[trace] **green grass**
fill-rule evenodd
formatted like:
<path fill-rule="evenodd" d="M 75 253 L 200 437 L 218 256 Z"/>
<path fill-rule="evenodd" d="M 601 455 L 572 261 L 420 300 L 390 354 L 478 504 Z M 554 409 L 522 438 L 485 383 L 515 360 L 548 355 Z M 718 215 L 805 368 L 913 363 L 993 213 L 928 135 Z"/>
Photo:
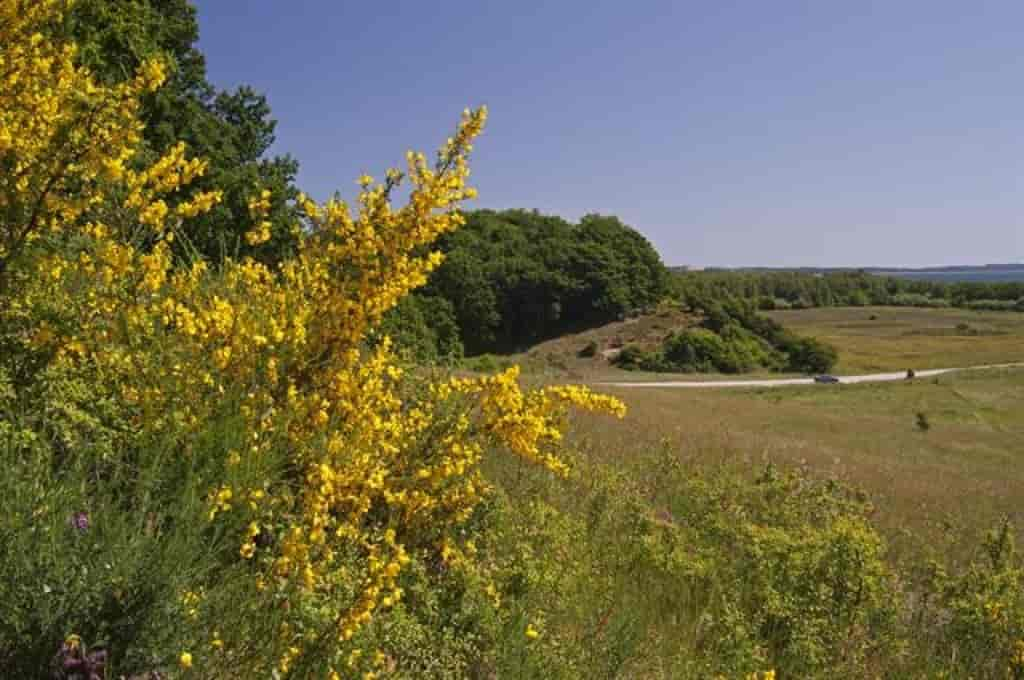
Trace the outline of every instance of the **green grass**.
<path fill-rule="evenodd" d="M 877 523 L 890 540 L 896 555 L 920 556 L 924 550 L 944 550 L 952 526 L 974 539 L 1007 514 L 1024 529 L 1024 514 L 1019 504 L 1024 492 L 1024 369 L 1008 369 L 961 373 L 911 382 L 784 388 L 705 390 L 658 388 L 601 388 L 625 399 L 630 411 L 625 423 L 610 423 L 596 419 L 582 420 L 578 429 L 594 459 L 628 464 L 632 452 L 669 443 L 682 457 L 705 462 L 731 460 L 756 471 L 767 461 L 805 467 L 813 476 L 838 478 L 865 490 L 877 508 Z M 926 413 L 932 429 L 923 433 L 916 427 L 916 413 Z M 949 548 L 964 557 L 962 545 Z"/>
<path fill-rule="evenodd" d="M 895 557 L 915 559 L 930 551 L 965 558 L 978 537 L 1005 515 L 1014 520 L 1023 539 L 1024 515 L 1019 503 L 1024 491 L 1024 368 L 959 373 L 908 382 L 831 386 L 709 390 L 600 387 L 625 399 L 631 412 L 623 424 L 585 417 L 577 430 L 593 460 L 628 465 L 635 454 L 669 442 L 682 457 L 704 462 L 730 461 L 755 471 L 766 461 L 805 467 L 814 476 L 839 478 L 864 489 L 877 507 L 877 523 L 889 539 Z M 768 314 L 798 333 L 822 338 L 838 346 L 841 360 L 834 372 L 845 374 L 1005 363 L 1024 360 L 1024 313 L 864 306 L 783 311 Z M 620 371 L 601 358 L 579 358 L 575 353 L 593 339 L 604 350 L 611 342 L 651 342 L 675 327 L 694 321 L 685 314 L 675 312 L 647 316 L 543 343 L 525 354 L 507 358 L 522 361 L 531 380 L 648 381 L 685 376 Z M 686 380 L 711 380 L 781 376 L 773 373 L 754 373 L 741 376 L 687 375 Z M 917 428 L 917 413 L 924 413 L 932 427 L 925 433 Z"/>
<path fill-rule="evenodd" d="M 985 536 L 1007 517 L 1019 543 L 1024 525 L 1024 369 L 997 369 L 880 384 L 702 390 L 653 387 L 603 389 L 624 399 L 631 410 L 624 421 L 577 415 L 567 440 L 575 473 L 564 483 L 509 457 L 491 457 L 487 471 L 510 509 L 496 526 L 523 597 L 515 605 L 544 624 L 544 654 L 569 657 L 578 674 L 558 675 L 553 667 L 502 665 L 524 677 L 602 677 L 673 678 L 748 677 L 755 670 L 777 669 L 780 677 L 1003 677 L 1018 640 L 1024 638 L 1024 584 L 1019 557 L 996 558 Z M 1005 607 L 1011 623 L 999 623 L 992 607 Z M 930 429 L 918 428 L 918 413 L 926 414 Z"/>
<path fill-rule="evenodd" d="M 766 388 L 694 389 L 600 387 L 626 401 L 630 414 L 621 422 L 583 415 L 575 418 L 570 438 L 576 472 L 567 489 L 512 468 L 491 471 L 515 507 L 534 508 L 540 498 L 560 514 L 522 521 L 531 537 L 526 555 L 554 554 L 555 558 L 535 567 L 547 585 L 529 596 L 528 610 L 546 612 L 551 630 L 588 658 L 611 662 L 608 643 L 626 644 L 625 665 L 609 677 L 708 677 L 719 671 L 732 678 L 773 665 L 785 677 L 1002 677 L 1022 628 L 997 623 L 990 608 L 997 601 L 1017 623 L 1024 608 L 1020 572 L 985 568 L 993 554 L 985 536 L 1007 518 L 1018 544 L 1024 537 L 1024 367 L 954 373 L 915 381 Z M 808 310 L 772 314 L 798 333 L 818 336 L 841 347 L 838 374 L 1007 362 L 1021 359 L 1024 315 L 954 310 L 863 308 Z M 654 316 L 544 343 L 525 355 L 529 381 L 655 379 L 663 376 L 628 373 L 574 353 L 592 339 L 603 343 L 631 332 L 643 343 L 680 318 Z M 851 498 L 867 504 L 866 517 L 886 544 L 871 562 L 870 533 L 854 533 L 852 553 L 842 548 L 827 555 L 853 555 L 851 563 L 818 562 L 814 552 L 794 555 L 821 540 L 836 546 L 847 518 L 834 525 L 827 519 L 843 500 L 828 500 L 819 508 L 815 489 L 854 489 Z M 815 612 L 830 611 L 832 596 L 816 603 L 801 598 L 830 587 L 816 580 L 823 574 L 861 575 L 879 598 L 865 619 L 849 627 L 828 616 L 808 622 Z M 764 481 L 767 468 L 797 473 L 793 494 L 780 496 Z M 745 634 L 758 637 L 768 650 L 764 665 L 751 667 L 740 652 Z M 786 646 L 833 626 L 842 641 L 804 648 Z M 794 616 L 780 628 L 777 606 L 782 602 Z M 831 649 L 813 666 L 801 666 L 816 650 Z M 605 623 L 623 632 L 595 641 Z M 797 637 L 776 632 L 807 625 Z M 789 570 L 814 564 L 805 574 Z M 715 640 L 730 640 L 720 651 Z M 921 430 L 919 413 L 930 426 Z"/>

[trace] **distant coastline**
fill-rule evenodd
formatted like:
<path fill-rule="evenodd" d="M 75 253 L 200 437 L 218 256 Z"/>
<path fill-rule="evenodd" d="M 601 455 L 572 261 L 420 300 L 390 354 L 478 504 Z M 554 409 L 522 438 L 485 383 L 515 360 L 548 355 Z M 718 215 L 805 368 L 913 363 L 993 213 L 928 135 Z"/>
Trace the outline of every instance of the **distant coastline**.
<path fill-rule="evenodd" d="M 859 267 L 706 267 L 702 268 L 686 266 L 669 267 L 672 271 L 683 272 L 699 271 L 710 272 L 795 272 L 809 274 L 822 274 L 840 272 L 862 272 L 875 275 L 945 282 L 970 281 L 1005 282 L 1024 281 L 1024 263 L 997 263 L 999 264 L 933 266 L 920 268 L 904 267 L 879 267 L 875 266 Z"/>
<path fill-rule="evenodd" d="M 1024 267 L 1012 269 L 986 269 L 982 268 L 964 269 L 896 270 L 868 270 L 872 275 L 891 276 L 909 279 L 944 282 L 971 281 L 994 283 L 1024 281 Z"/>

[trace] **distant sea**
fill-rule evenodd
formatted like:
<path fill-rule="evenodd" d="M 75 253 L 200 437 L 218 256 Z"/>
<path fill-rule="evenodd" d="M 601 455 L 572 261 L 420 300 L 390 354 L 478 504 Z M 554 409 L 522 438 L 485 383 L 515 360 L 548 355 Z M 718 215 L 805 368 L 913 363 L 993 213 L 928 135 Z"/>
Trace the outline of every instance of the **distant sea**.
<path fill-rule="evenodd" d="M 987 282 L 991 283 L 1024 282 L 1024 263 L 1008 263 L 977 266 L 940 266 L 929 269 L 869 267 L 798 267 L 794 268 L 776 267 L 742 267 L 738 268 L 720 267 L 709 267 L 690 271 L 723 272 L 794 272 L 808 274 L 821 274 L 860 271 L 875 275 L 948 283 L 961 281 L 968 282 Z M 688 266 L 670 267 L 673 271 L 689 271 Z"/>
<path fill-rule="evenodd" d="M 951 270 L 929 271 L 924 270 L 908 271 L 886 271 L 874 270 L 874 274 L 890 276 L 901 278 L 949 283 L 961 281 L 974 281 L 994 283 L 1009 282 L 1024 282 L 1024 268 L 1019 269 L 979 270 Z"/>

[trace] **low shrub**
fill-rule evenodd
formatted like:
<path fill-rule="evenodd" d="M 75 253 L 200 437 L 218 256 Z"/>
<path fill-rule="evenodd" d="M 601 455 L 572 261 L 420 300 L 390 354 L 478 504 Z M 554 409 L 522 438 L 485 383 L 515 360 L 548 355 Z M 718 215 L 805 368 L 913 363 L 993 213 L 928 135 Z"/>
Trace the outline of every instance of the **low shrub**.
<path fill-rule="evenodd" d="M 834 347 L 826 343 L 810 337 L 795 338 L 784 346 L 787 356 L 788 368 L 793 371 L 807 373 L 828 373 L 838 361 L 838 353 Z"/>
<path fill-rule="evenodd" d="M 660 351 L 646 351 L 635 345 L 626 345 L 612 360 L 613 364 L 625 370 L 657 372 L 672 372 L 675 368 Z"/>
<path fill-rule="evenodd" d="M 986 536 L 977 559 L 958 573 L 950 574 L 944 566 L 934 561 L 924 565 L 923 578 L 914 584 L 918 594 L 908 604 L 907 616 L 915 637 L 906 666 L 918 673 L 942 673 L 945 677 L 1024 678 L 1024 564 L 1014 545 L 1012 528 L 1009 521 L 1004 521 Z"/>
<path fill-rule="evenodd" d="M 924 294 L 918 293 L 898 293 L 889 297 L 887 304 L 894 306 L 919 307 L 930 308 L 946 308 L 952 306 L 951 301 L 944 298 L 934 298 Z"/>
<path fill-rule="evenodd" d="M 977 300 L 964 301 L 961 306 L 969 310 L 986 311 L 1024 311 L 1024 299 L 1020 300 L 993 300 L 981 299 Z"/>
<path fill-rule="evenodd" d="M 835 347 L 815 339 L 796 336 L 771 319 L 758 315 L 752 307 L 740 301 L 728 301 L 724 304 L 696 300 L 692 303 L 703 308 L 706 315 L 700 327 L 681 330 L 668 334 L 657 351 L 644 351 L 639 348 L 629 348 L 617 357 L 616 364 L 625 369 L 676 372 L 701 372 L 742 373 L 758 369 L 783 370 L 812 373 L 829 371 L 839 358 Z"/>

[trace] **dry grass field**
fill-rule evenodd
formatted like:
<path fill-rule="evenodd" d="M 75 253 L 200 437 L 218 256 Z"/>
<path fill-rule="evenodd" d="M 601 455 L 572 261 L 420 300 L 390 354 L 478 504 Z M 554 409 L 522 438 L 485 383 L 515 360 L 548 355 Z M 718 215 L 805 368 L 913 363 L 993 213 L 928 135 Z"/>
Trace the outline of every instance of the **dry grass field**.
<path fill-rule="evenodd" d="M 542 518 L 528 523 L 530 534 L 565 537 L 536 545 L 532 554 L 554 554 L 565 569 L 550 593 L 538 594 L 538 602 L 571 601 L 576 613 L 561 613 L 560 623 L 577 641 L 596 639 L 586 621 L 606 622 L 612 611 L 650 634 L 640 659 L 659 659 L 660 669 L 630 667 L 624 677 L 760 677 L 747 674 L 682 673 L 667 657 L 697 658 L 711 638 L 732 639 L 744 626 L 705 638 L 700 631 L 707 622 L 732 620 L 709 603 L 726 592 L 755 607 L 784 601 L 797 591 L 832 593 L 819 606 L 828 612 L 836 592 L 805 574 L 789 581 L 800 550 L 816 543 L 807 534 L 790 534 L 771 518 L 808 513 L 826 526 L 835 506 L 805 506 L 809 499 L 828 495 L 868 502 L 871 536 L 880 535 L 886 547 L 875 555 L 892 579 L 883 599 L 898 611 L 897 634 L 878 628 L 866 634 L 873 644 L 899 638 L 892 648 L 883 644 L 850 672 L 831 666 L 846 659 L 849 628 L 843 628 L 839 653 L 821 674 L 795 670 L 808 654 L 775 663 L 783 677 L 1003 677 L 1008 646 L 1023 638 L 1014 627 L 1011 640 L 971 633 L 951 619 L 949 593 L 963 593 L 968 618 L 986 627 L 1004 604 L 993 599 L 1010 577 L 988 574 L 981 565 L 993 563 L 985 536 L 1008 520 L 1019 545 L 1024 537 L 1024 367 L 967 371 L 884 383 L 681 389 L 654 385 L 629 388 L 604 384 L 599 388 L 624 400 L 630 410 L 622 422 L 580 414 L 573 417 L 569 438 L 575 474 L 565 486 L 548 486 L 515 462 L 491 462 L 492 477 L 520 507 L 548 508 Z M 840 347 L 843 374 L 1009 362 L 1022 359 L 1024 315 L 885 308 L 792 311 L 775 317 L 798 333 L 822 337 Z M 527 382 L 634 380 L 681 377 L 620 371 L 601 359 L 577 356 L 592 341 L 601 349 L 622 342 L 647 343 L 692 320 L 679 312 L 661 313 L 546 342 L 519 356 L 486 358 L 499 365 L 523 362 Z M 685 565 L 664 579 L 635 566 L 636 527 L 652 524 L 679 533 L 641 543 L 670 551 L 656 563 Z M 819 572 L 833 575 L 870 573 L 865 552 L 843 549 L 830 554 L 859 556 Z M 794 495 L 780 495 L 773 485 L 780 478 L 796 479 Z M 804 620 L 819 608 L 799 605 L 796 618 Z M 748 492 L 765 507 L 736 500 Z M 734 525 L 747 526 L 747 534 L 730 538 Z M 808 629 L 812 637 L 824 629 L 817 619 Z M 953 581 L 932 580 L 936 573 L 954 574 Z M 1021 620 L 1017 604 L 1007 616 Z M 764 548 L 777 540 L 778 553 Z"/>
<path fill-rule="evenodd" d="M 756 473 L 769 461 L 786 466 L 804 466 L 814 477 L 835 477 L 864 490 L 876 506 L 877 522 L 888 538 L 895 558 L 907 553 L 915 559 L 925 552 L 962 557 L 977 544 L 976 539 L 949 546 L 949 536 L 974 539 L 1006 515 L 1024 528 L 1024 369 L 1004 369 L 953 374 L 912 382 L 784 388 L 686 390 L 654 387 L 605 389 L 625 399 L 630 411 L 624 423 L 609 423 L 596 418 L 580 421 L 577 433 L 589 455 L 600 460 L 616 459 L 627 467 L 632 452 L 668 445 L 693 462 L 732 462 Z M 917 423 L 917 413 L 924 413 L 930 428 L 922 432 Z"/>
<path fill-rule="evenodd" d="M 1004 515 L 1011 517 L 1024 537 L 1024 369 L 1001 369 L 950 374 L 907 382 L 852 385 L 717 389 L 619 388 L 602 385 L 601 389 L 624 398 L 630 413 L 623 424 L 587 417 L 578 422 L 577 434 L 587 455 L 627 466 L 636 452 L 667 445 L 695 463 L 728 461 L 755 474 L 769 461 L 786 466 L 803 466 L 815 477 L 835 477 L 863 489 L 876 505 L 878 525 L 885 531 L 895 558 L 905 554 L 914 559 L 930 553 L 966 558 L 977 539 Z M 768 314 L 796 332 L 824 339 L 839 348 L 840 361 L 834 372 L 843 375 L 890 371 L 1007 363 L 1024 360 L 1024 314 L 943 309 L 865 307 L 781 311 Z M 627 342 L 650 346 L 672 330 L 695 322 L 691 316 L 675 311 L 663 312 L 548 341 L 514 357 L 490 357 L 498 366 L 520 362 L 531 381 L 646 381 L 681 378 L 679 374 L 651 374 L 623 371 L 609 364 L 600 352 Z M 736 376 L 688 374 L 687 380 L 781 377 L 769 372 Z M 599 346 L 596 357 L 578 357 L 578 351 L 593 341 Z M 918 412 L 928 420 L 928 431 L 918 428 Z"/>
<path fill-rule="evenodd" d="M 897 370 L 939 368 L 1024 361 L 1024 314 L 1013 312 L 974 311 L 959 309 L 932 309 L 897 307 L 865 307 L 861 308 L 826 308 L 770 312 L 768 316 L 801 334 L 815 336 L 838 347 L 840 357 L 836 372 L 850 374 Z"/>

